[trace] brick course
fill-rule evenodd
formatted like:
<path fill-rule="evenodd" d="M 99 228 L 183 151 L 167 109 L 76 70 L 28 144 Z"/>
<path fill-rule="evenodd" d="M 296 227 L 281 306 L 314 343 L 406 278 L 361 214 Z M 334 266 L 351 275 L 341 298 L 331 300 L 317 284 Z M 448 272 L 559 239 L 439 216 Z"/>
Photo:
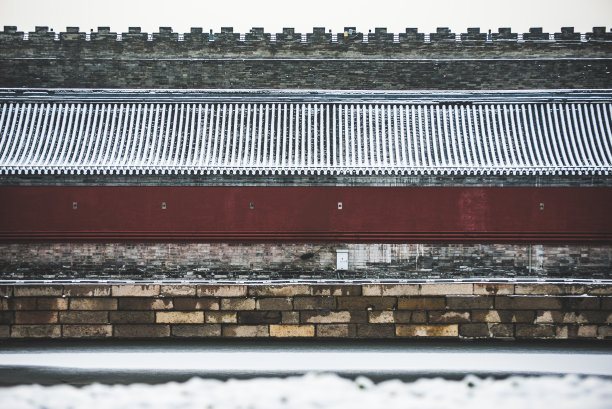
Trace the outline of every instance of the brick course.
<path fill-rule="evenodd" d="M 57 285 L 49 293 L 33 285 L 15 284 L 4 287 L 3 310 L 0 314 L 0 338 L 94 338 L 117 337 L 145 338 L 152 337 L 229 337 L 384 338 L 440 337 L 465 338 L 535 339 L 574 338 L 607 339 L 611 337 L 612 303 L 605 284 L 575 286 L 571 284 L 506 284 L 493 290 L 482 283 L 463 285 L 441 285 L 436 288 L 436 296 L 431 296 L 431 284 L 336 284 L 325 289 L 321 284 L 299 284 L 243 285 L 239 292 L 215 285 L 197 284 L 182 284 L 179 291 L 160 285 L 150 296 L 134 296 L 134 291 L 141 292 L 140 285 L 126 284 L 126 289 L 115 283 L 112 288 L 103 284 L 81 286 L 77 284 Z M 227 298 L 208 297 L 213 294 L 224 294 Z M 203 298 L 193 297 L 198 292 L 208 296 Z M 151 286 L 144 285 L 144 291 L 150 291 Z M 472 294 L 466 294 L 466 288 L 472 288 Z M 518 285 L 522 294 L 515 295 Z M 228 296 L 237 293 L 249 296 Z M 595 291 L 604 295 L 593 295 Z"/>

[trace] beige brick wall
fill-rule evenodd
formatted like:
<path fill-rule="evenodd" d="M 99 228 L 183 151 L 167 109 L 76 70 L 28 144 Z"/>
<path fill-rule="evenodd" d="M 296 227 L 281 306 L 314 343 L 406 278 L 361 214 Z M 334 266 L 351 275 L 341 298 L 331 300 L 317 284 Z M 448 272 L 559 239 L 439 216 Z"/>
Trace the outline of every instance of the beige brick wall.
<path fill-rule="evenodd" d="M 149 338 L 156 337 L 205 338 L 209 337 L 346 338 L 399 338 L 610 339 L 612 335 L 612 284 L 494 283 L 483 282 L 465 283 L 432 283 L 298 284 L 226 284 L 222 285 L 204 284 L 96 284 L 34 285 L 22 284 L 0 285 L 0 338 Z"/>

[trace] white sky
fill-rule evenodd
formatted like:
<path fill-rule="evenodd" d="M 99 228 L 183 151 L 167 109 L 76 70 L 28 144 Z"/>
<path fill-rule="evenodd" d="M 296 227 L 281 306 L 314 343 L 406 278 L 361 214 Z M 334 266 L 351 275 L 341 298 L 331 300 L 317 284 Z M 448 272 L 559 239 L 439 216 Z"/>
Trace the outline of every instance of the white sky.
<path fill-rule="evenodd" d="M 488 29 L 496 31 L 498 27 L 512 27 L 514 32 L 527 32 L 529 27 L 543 27 L 546 32 L 558 32 L 562 26 L 573 26 L 580 32 L 591 31 L 593 26 L 612 26 L 612 0 L 397 0 L 393 1 L 385 0 L 233 0 L 229 1 L 181 0 L 102 0 L 0 0 L 0 26 L 16 24 L 21 31 L 32 31 L 35 25 L 48 26 L 56 31 L 64 31 L 66 26 L 79 26 L 84 32 L 101 26 L 110 26 L 113 31 L 125 32 L 129 26 L 140 26 L 146 32 L 157 31 L 159 26 L 171 26 L 177 32 L 188 32 L 190 27 L 202 27 L 207 31 L 212 28 L 216 33 L 221 26 L 233 26 L 235 32 L 246 32 L 252 27 L 264 27 L 267 32 L 280 32 L 283 27 L 294 27 L 299 32 L 311 32 L 312 27 L 325 27 L 341 33 L 343 26 L 355 26 L 360 31 L 366 32 L 377 27 L 387 27 L 390 32 L 403 32 L 406 27 L 417 27 L 422 32 L 432 32 L 437 27 L 447 27 L 456 32 L 464 32 L 469 27 L 480 27 L 484 32 Z"/>

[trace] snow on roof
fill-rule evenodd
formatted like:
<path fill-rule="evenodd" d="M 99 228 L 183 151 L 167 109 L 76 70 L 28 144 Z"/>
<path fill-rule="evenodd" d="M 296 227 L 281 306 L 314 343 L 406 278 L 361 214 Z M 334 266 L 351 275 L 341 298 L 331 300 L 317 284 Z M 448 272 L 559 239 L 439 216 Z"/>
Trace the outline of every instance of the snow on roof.
<path fill-rule="evenodd" d="M 87 173 L 114 174 L 164 173 L 235 174 L 538 174 L 608 174 L 612 169 L 612 103 L 605 102 L 463 103 L 391 103 L 351 102 L 338 103 L 312 102 L 179 102 L 21 101 L 2 101 L 0 108 L 0 173 L 45 174 Z"/>

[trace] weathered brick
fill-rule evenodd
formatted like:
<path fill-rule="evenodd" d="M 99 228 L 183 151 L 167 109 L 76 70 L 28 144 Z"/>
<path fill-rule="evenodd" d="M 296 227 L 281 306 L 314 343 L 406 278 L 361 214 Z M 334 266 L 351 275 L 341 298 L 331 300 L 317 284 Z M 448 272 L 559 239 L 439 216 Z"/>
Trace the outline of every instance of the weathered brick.
<path fill-rule="evenodd" d="M 398 310 L 444 310 L 446 305 L 444 297 L 417 297 L 413 298 L 398 298 Z"/>
<path fill-rule="evenodd" d="M 476 309 L 489 309 L 493 308 L 494 302 L 494 297 L 486 296 L 446 296 L 446 302 L 447 308 L 452 310 L 455 309 L 461 310 Z"/>
<path fill-rule="evenodd" d="M 10 326 L 8 325 L 0 325 L 0 339 L 10 338 Z"/>
<path fill-rule="evenodd" d="M 5 285 L 0 285 L 0 297 L 11 297 L 13 294 L 13 286 Z"/>
<path fill-rule="evenodd" d="M 394 309 L 397 301 L 397 299 L 393 297 L 337 297 L 337 308 L 340 310 L 390 310 Z"/>
<path fill-rule="evenodd" d="M 311 291 L 310 286 L 306 285 L 254 285 L 249 287 L 248 292 L 249 296 L 266 297 L 288 297 L 302 295 L 311 295 Z"/>
<path fill-rule="evenodd" d="M 13 324 L 15 319 L 14 317 L 14 313 L 12 312 L 7 311 L 4 311 L 0 312 L 0 325 L 3 324 Z"/>
<path fill-rule="evenodd" d="M 65 298 L 45 297 L 41 297 L 37 299 L 36 306 L 38 310 L 68 310 L 68 300 L 69 299 Z"/>
<path fill-rule="evenodd" d="M 473 284 L 469 283 L 433 283 L 431 284 L 421 284 L 420 293 L 422 295 L 473 295 Z"/>
<path fill-rule="evenodd" d="M 281 314 L 281 323 L 286 324 L 298 324 L 300 321 L 300 317 L 299 312 L 295 311 L 282 311 Z M 268 312 L 271 313 L 275 313 L 273 312 Z"/>
<path fill-rule="evenodd" d="M 247 297 L 247 285 L 197 285 L 197 297 Z"/>
<path fill-rule="evenodd" d="M 538 283 L 534 284 L 515 284 L 515 295 L 563 295 L 565 294 L 570 295 L 577 295 L 584 294 L 586 290 L 586 286 L 582 285 L 569 284 L 551 284 Z"/>
<path fill-rule="evenodd" d="M 569 326 L 567 325 L 556 325 L 555 328 L 555 338 L 558 339 L 567 339 L 570 337 L 569 334 Z M 577 334 L 577 329 L 576 332 Z"/>
<path fill-rule="evenodd" d="M 600 301 L 599 297 L 579 296 L 569 297 L 560 297 L 564 310 L 594 310 L 600 308 Z"/>
<path fill-rule="evenodd" d="M 204 322 L 204 312 L 200 311 L 185 312 L 173 311 L 157 311 L 156 314 L 156 323 L 183 323 L 187 324 L 191 323 L 195 324 Z"/>
<path fill-rule="evenodd" d="M 70 301 L 69 306 L 71 310 L 117 310 L 117 299 L 113 298 L 71 298 Z"/>
<path fill-rule="evenodd" d="M 612 313 L 607 311 L 601 311 L 581 311 L 577 316 L 577 322 L 581 324 L 592 324 L 605 323 L 609 323 L 612 316 Z"/>
<path fill-rule="evenodd" d="M 419 295 L 419 284 L 362 284 L 362 296 L 414 296 Z"/>
<path fill-rule="evenodd" d="M 395 325 L 391 324 L 357 324 L 357 337 L 362 338 L 391 338 L 395 337 Z"/>
<path fill-rule="evenodd" d="M 63 325 L 62 332 L 62 336 L 66 338 L 96 338 L 111 337 L 113 333 L 112 325 Z"/>
<path fill-rule="evenodd" d="M 555 325 L 555 338 L 560 339 L 578 338 L 578 324 L 572 324 L 568 325 Z"/>
<path fill-rule="evenodd" d="M 575 324 L 568 325 L 555 325 L 555 338 L 560 339 L 574 339 L 578 337 L 578 329 L 579 325 Z"/>
<path fill-rule="evenodd" d="M 535 318 L 535 312 L 522 310 L 521 311 L 497 310 L 472 310 L 472 322 L 488 322 L 511 323 L 533 323 Z"/>
<path fill-rule="evenodd" d="M 395 318 L 394 313 L 398 311 L 368 311 L 368 319 L 369 323 L 375 324 L 390 323 L 395 323 Z M 401 311 L 404 312 L 408 312 L 409 315 L 411 311 Z"/>
<path fill-rule="evenodd" d="M 107 297 L 111 295 L 111 285 L 94 285 L 74 284 L 64 285 L 64 295 L 71 297 Z"/>
<path fill-rule="evenodd" d="M 0 298 L 0 311 L 8 311 L 9 309 L 9 300 L 5 298 Z"/>
<path fill-rule="evenodd" d="M 23 310 L 37 310 L 37 298 L 8 298 L 8 310 L 14 310 L 12 311 Z"/>
<path fill-rule="evenodd" d="M 210 311 L 205 313 L 205 322 L 213 324 L 220 323 L 218 324 L 227 323 L 237 323 L 237 313 L 228 311 Z"/>
<path fill-rule="evenodd" d="M 536 316 L 534 323 L 537 324 L 546 324 L 561 323 L 563 322 L 564 314 L 562 311 L 537 311 Z"/>
<path fill-rule="evenodd" d="M 514 284 L 488 283 L 474 283 L 473 295 L 505 295 L 514 294 Z"/>
<path fill-rule="evenodd" d="M 57 323 L 58 319 L 58 313 L 54 311 L 16 311 L 15 314 L 15 323 L 20 324 L 52 324 Z"/>
<path fill-rule="evenodd" d="M 225 337 L 245 337 L 249 338 L 262 337 L 269 337 L 269 329 L 267 325 L 224 325 L 222 328 L 222 335 Z"/>
<path fill-rule="evenodd" d="M 221 326 L 220 324 L 186 325 L 188 324 L 182 325 L 172 325 L 171 331 L 173 336 L 182 337 L 221 337 Z"/>
<path fill-rule="evenodd" d="M 612 297 L 601 297 L 601 309 L 604 310 L 612 310 Z"/>
<path fill-rule="evenodd" d="M 470 316 L 469 312 L 465 311 L 430 311 L 428 314 L 428 318 L 430 323 L 470 323 Z"/>
<path fill-rule="evenodd" d="M 214 298 L 188 298 L 178 297 L 174 299 L 173 304 L 175 310 L 219 310 L 219 300 Z"/>
<path fill-rule="evenodd" d="M 104 324 L 109 322 L 108 316 L 108 312 L 104 311 L 61 311 L 59 314 L 59 322 L 67 324 Z"/>
<path fill-rule="evenodd" d="M 599 326 L 598 329 L 598 338 L 603 339 L 612 339 L 612 326 L 607 325 L 605 326 Z"/>
<path fill-rule="evenodd" d="M 319 296 L 317 297 L 295 297 L 293 301 L 293 306 L 295 310 L 330 310 L 336 308 L 336 298 L 332 296 Z"/>
<path fill-rule="evenodd" d="M 146 298 L 143 297 L 139 298 L 119 298 L 119 310 L 166 310 L 173 309 L 173 300 L 169 298 Z"/>
<path fill-rule="evenodd" d="M 141 338 L 166 337 L 170 336 L 170 326 L 158 324 L 157 325 L 137 324 L 129 324 L 127 325 L 114 325 L 114 336 L 118 337 Z"/>
<path fill-rule="evenodd" d="M 196 285 L 161 285 L 160 290 L 160 294 L 167 297 L 170 296 L 196 296 Z"/>
<path fill-rule="evenodd" d="M 367 311 L 304 311 L 300 313 L 301 322 L 304 323 L 367 323 Z"/>
<path fill-rule="evenodd" d="M 557 326 L 556 331 L 556 333 L 557 337 L 565 339 L 574 339 L 578 338 L 578 329 L 579 325 L 577 324 L 571 324 L 567 325 Z"/>
<path fill-rule="evenodd" d="M 463 324 L 459 326 L 459 335 L 463 337 L 474 338 L 489 338 L 489 329 L 487 324 L 483 323 L 478 323 L 476 324 Z"/>
<path fill-rule="evenodd" d="M 598 326 L 596 325 L 580 325 L 578 328 L 577 336 L 580 338 L 596 338 L 598 334 Z"/>
<path fill-rule="evenodd" d="M 562 307 L 559 297 L 539 296 L 495 296 L 495 309 L 529 310 L 531 309 L 535 310 L 539 309 L 543 310 L 547 309 L 554 310 L 561 309 Z"/>
<path fill-rule="evenodd" d="M 356 324 L 317 324 L 316 327 L 316 337 L 342 338 L 352 338 L 356 337 Z"/>
<path fill-rule="evenodd" d="M 59 338 L 61 335 L 61 325 L 13 325 L 11 328 L 11 338 Z"/>
<path fill-rule="evenodd" d="M 14 288 L 14 297 L 27 297 L 50 296 L 63 296 L 63 287 L 60 285 L 16 285 Z"/>
<path fill-rule="evenodd" d="M 240 311 L 238 314 L 238 323 L 243 324 L 276 324 L 281 323 L 282 318 L 281 311 Z M 291 323 L 299 323 L 299 316 L 298 320 Z M 292 312 L 283 312 L 283 314 Z"/>
<path fill-rule="evenodd" d="M 515 333 L 517 338 L 553 338 L 555 335 L 555 325 L 550 325 L 542 324 L 538 325 L 520 324 L 516 324 Z"/>
<path fill-rule="evenodd" d="M 572 311 L 570 312 L 564 312 L 562 318 L 562 322 L 565 323 L 576 323 L 578 322 L 578 318 L 576 312 Z"/>
<path fill-rule="evenodd" d="M 269 329 L 271 337 L 279 337 L 283 338 L 296 337 L 315 337 L 315 325 L 291 325 L 271 324 Z"/>
<path fill-rule="evenodd" d="M 369 318 L 369 322 L 374 324 L 393 323 L 410 323 L 411 319 L 412 311 L 368 311 Z"/>
<path fill-rule="evenodd" d="M 496 338 L 514 338 L 514 326 L 515 325 L 511 324 L 489 323 L 488 326 L 491 337 Z"/>
<path fill-rule="evenodd" d="M 44 297 L 32 298 L 11 298 L 7 300 L 6 310 L 66 310 L 68 307 L 68 298 Z"/>
<path fill-rule="evenodd" d="M 255 310 L 255 299 L 251 298 L 229 298 L 227 299 L 221 299 L 221 310 L 232 310 L 236 311 L 245 310 Z"/>
<path fill-rule="evenodd" d="M 256 300 L 256 309 L 261 310 L 274 310 L 278 311 L 283 310 L 293 310 L 292 299 L 288 297 L 286 298 L 261 298 Z"/>
<path fill-rule="evenodd" d="M 451 325 L 396 325 L 396 336 L 401 337 L 458 337 L 458 324 L 453 324 Z"/>
<path fill-rule="evenodd" d="M 425 311 L 412 311 L 411 314 L 411 322 L 414 323 L 426 323 L 427 321 L 427 312 Z"/>
<path fill-rule="evenodd" d="M 320 285 L 316 284 L 311 286 L 311 292 L 313 296 L 357 296 L 362 295 L 361 291 L 362 287 L 361 285 L 346 284 L 340 285 Z"/>
<path fill-rule="evenodd" d="M 149 297 L 158 296 L 160 292 L 160 285 L 154 284 L 139 285 L 125 284 L 119 285 L 112 285 L 112 295 L 115 297 Z"/>
<path fill-rule="evenodd" d="M 114 324 L 126 324 L 130 323 L 135 324 L 146 324 L 155 322 L 155 311 L 110 311 L 110 322 Z"/>

